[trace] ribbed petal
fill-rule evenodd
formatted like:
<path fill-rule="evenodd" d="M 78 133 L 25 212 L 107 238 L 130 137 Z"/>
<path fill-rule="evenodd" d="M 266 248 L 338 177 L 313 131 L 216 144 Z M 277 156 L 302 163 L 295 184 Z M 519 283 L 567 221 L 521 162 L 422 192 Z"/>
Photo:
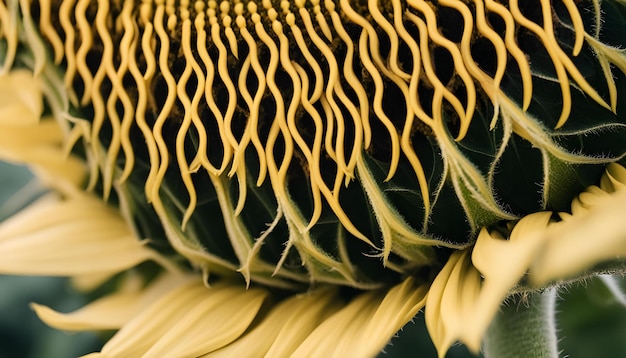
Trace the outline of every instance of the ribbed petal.
<path fill-rule="evenodd" d="M 580 274 L 598 264 L 606 261 L 623 260 L 626 256 L 626 198 L 626 168 L 616 163 L 612 163 L 607 166 L 606 171 L 601 180 L 600 186 L 591 186 L 571 202 L 572 214 L 560 213 L 563 221 L 552 226 L 546 234 L 546 247 L 538 257 L 531 271 L 530 279 L 534 284 L 543 285 L 551 281 L 570 278 Z"/>
<path fill-rule="evenodd" d="M 431 285 L 426 302 L 425 319 L 428 330 L 434 345 L 437 349 L 439 357 L 443 357 L 451 345 L 463 335 L 468 319 L 472 319 L 472 314 L 477 301 L 481 284 L 481 278 L 479 272 L 471 265 L 469 251 L 457 251 L 452 254 L 445 265 Z"/>
<path fill-rule="evenodd" d="M 24 70 L 16 70 L 4 75 L 0 76 L 0 126 L 27 126 L 37 123 L 43 111 L 43 105 L 42 94 L 38 83 L 30 71 Z"/>
<path fill-rule="evenodd" d="M 551 213 L 541 212 L 526 216 L 516 225 L 509 239 L 505 240 L 496 233 L 491 234 L 484 228 L 480 233 L 470 259 L 469 251 L 458 251 L 453 253 L 432 284 L 428 294 L 425 317 L 427 326 L 440 357 L 443 357 L 449 348 L 456 340 L 461 340 L 471 351 L 478 352 L 480 348 L 482 337 L 506 296 L 522 277 L 531 265 L 541 245 L 542 234 L 550 221 Z"/>
<path fill-rule="evenodd" d="M 37 146 L 26 149 L 18 149 L 12 153 L 8 158 L 3 158 L 15 163 L 27 165 L 34 173 L 37 178 L 46 185 L 60 190 L 65 191 L 79 187 L 86 177 L 86 171 L 84 163 L 76 157 L 72 156 L 67 156 L 60 147 L 42 146 Z"/>
<path fill-rule="evenodd" d="M 274 356 L 278 357 L 291 355 L 307 336 L 326 318 L 337 311 L 343 306 L 337 296 L 337 290 L 325 288 L 307 294 L 295 295 L 289 298 L 272 308 L 266 316 L 244 336 L 224 348 L 207 355 L 211 357 L 241 357 L 254 352 L 259 355 Z"/>
<path fill-rule="evenodd" d="M 135 310 L 140 297 L 140 292 L 119 292 L 104 297 L 76 311 L 66 314 L 60 313 L 46 306 L 32 303 L 31 307 L 42 321 L 48 325 L 57 329 L 69 331 L 118 329 L 130 318 Z"/>
<path fill-rule="evenodd" d="M 369 319 L 375 312 L 382 299 L 382 295 L 377 292 L 368 292 L 358 296 L 345 307 L 327 319 L 319 326 L 312 333 L 293 354 L 294 357 L 345 357 L 350 355 L 359 356 L 356 352 L 356 343 L 360 341 L 363 327 L 366 325 Z M 378 352 L 384 347 L 377 347 L 376 351 Z M 372 356 L 374 352 L 370 352 L 368 356 Z M 390 335 L 391 337 L 395 332 Z"/>
<path fill-rule="evenodd" d="M 386 292 L 380 291 L 367 292 L 358 296 L 345 307 L 328 318 L 318 327 L 311 334 L 294 353 L 293 357 L 372 357 L 377 355 L 384 347 L 398 330 L 408 322 L 424 306 L 426 291 L 425 287 L 416 285 L 411 278 Z"/>
<path fill-rule="evenodd" d="M 583 215 L 592 209 L 600 206 L 604 204 L 604 201 L 610 196 L 607 192 L 596 186 L 589 186 L 585 191 L 581 193 L 572 201 L 571 206 L 571 212 L 573 216 L 577 217 Z"/>
<path fill-rule="evenodd" d="M 252 289 L 246 290 L 238 284 L 235 289 L 225 289 L 221 292 L 214 292 L 210 294 L 197 305 L 191 308 L 184 314 L 180 318 L 156 344 L 146 353 L 144 357 L 194 357 L 220 348 L 239 338 L 247 329 L 257 314 L 268 293 L 267 291 L 259 289 Z"/>
<path fill-rule="evenodd" d="M 532 268 L 530 277 L 533 283 L 542 285 L 555 280 L 570 278 L 585 271 L 600 263 L 617 260 L 624 260 L 626 256 L 626 190 L 621 190 L 604 198 L 602 205 L 596 205 L 590 210 L 573 215 L 569 220 L 558 223 L 545 234 L 546 246 Z"/>
<path fill-rule="evenodd" d="M 78 291 L 83 292 L 88 292 L 93 290 L 99 287 L 114 276 L 117 272 L 111 272 L 107 273 L 100 273 L 72 276 L 71 281 L 72 287 Z"/>
<path fill-rule="evenodd" d="M 626 188 L 626 168 L 620 165 L 615 163 L 611 163 L 606 167 L 606 172 L 601 181 L 601 188 L 606 191 L 610 193 Z"/>
<path fill-rule="evenodd" d="M 278 357 L 291 355 L 297 348 L 315 328 L 329 316 L 338 311 L 342 304 L 335 290 L 323 289 L 309 295 L 296 296 L 288 301 L 298 302 L 298 307 L 288 319 L 281 322 L 276 320 L 274 324 L 281 328 L 276 337 L 269 342 L 273 342 L 267 353 L 268 356 Z M 264 337 L 265 340 L 271 337 Z"/>
<path fill-rule="evenodd" d="M 528 270 L 542 246 L 542 236 L 550 221 L 552 212 L 541 212 L 528 215 L 519 221 L 514 228 L 508 241 L 489 235 L 485 235 L 485 229 L 478 238 L 472 254 L 472 263 L 482 275 L 484 281 L 480 293 L 473 311 L 473 318 L 467 322 L 468 326 L 463 331 L 463 341 L 468 347 L 476 352 L 480 349 L 480 344 L 484 333 L 497 312 L 500 305 L 511 289 L 515 286 Z"/>
<path fill-rule="evenodd" d="M 397 332 L 405 325 L 423 308 L 426 301 L 427 286 L 423 285 L 417 286 L 413 279 L 408 278 L 401 284 L 394 287 L 387 293 L 375 312 L 361 333 L 357 334 L 361 341 L 355 346 L 359 356 L 375 355 L 383 349 L 393 336 Z M 351 347 L 345 347 L 347 352 Z"/>
<path fill-rule="evenodd" d="M 41 203 L 36 202 L 16 216 L 8 219 L 0 225 L 0 272 L 6 274 L 44 275 L 49 276 L 69 276 L 123 271 L 149 259 L 157 259 L 157 254 L 146 246 L 144 241 L 137 240 L 119 213 L 97 199 L 86 195 L 80 195 L 63 201 L 48 199 Z"/>
<path fill-rule="evenodd" d="M 76 157 L 67 155 L 63 146 L 64 135 L 61 129 L 53 118 L 41 118 L 43 111 L 43 100 L 39 81 L 29 71 L 17 70 L 0 77 L 0 159 L 29 166 L 43 182 L 50 186 L 65 189 L 78 186 L 84 181 L 86 173 L 84 163 Z"/>
<path fill-rule="evenodd" d="M 208 288 L 200 281 L 197 280 L 171 290 L 147 307 L 120 329 L 116 335 L 103 347 L 102 352 L 89 355 L 89 357 L 133 357 L 137 356 L 176 357 L 195 357 L 225 346 L 241 336 L 256 316 L 267 294 L 264 290 L 255 289 L 247 290 L 239 283 L 234 284 L 223 282 Z"/>
<path fill-rule="evenodd" d="M 61 146 L 63 139 L 63 134 L 60 128 L 54 119 L 47 117 L 40 120 L 38 116 L 36 121 L 28 125 L 9 125 L 0 123 L 1 132 L 0 133 L 0 138 L 2 141 L 0 154 L 11 155 L 17 158 L 22 154 L 18 150 L 26 150 L 30 149 L 34 146 Z M 0 120 L 6 119 L 0 116 Z"/>
<path fill-rule="evenodd" d="M 169 274 L 162 277 L 143 290 L 132 287 L 101 298 L 73 312 L 65 314 L 57 312 L 48 307 L 37 304 L 30 305 L 42 321 L 48 325 L 57 329 L 68 331 L 96 330 L 119 329 L 132 318 L 167 292 L 172 290 L 189 281 L 190 277 L 184 277 L 180 275 Z"/>

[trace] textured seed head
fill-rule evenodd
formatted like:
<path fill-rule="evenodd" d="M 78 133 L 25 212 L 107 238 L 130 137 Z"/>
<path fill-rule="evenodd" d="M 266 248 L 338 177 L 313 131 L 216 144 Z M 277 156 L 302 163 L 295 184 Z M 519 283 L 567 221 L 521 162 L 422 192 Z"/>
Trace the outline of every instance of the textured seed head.
<path fill-rule="evenodd" d="M 624 132 L 616 114 L 620 100 L 615 87 L 626 69 L 624 56 L 600 38 L 599 8 L 568 0 L 562 2 L 428 1 L 304 1 L 75 1 L 34 1 L 28 9 L 55 60 L 65 70 L 64 81 L 70 93 L 68 106 L 85 120 L 72 128 L 71 140 L 83 140 L 93 173 L 90 185 L 108 197 L 115 184 L 123 201 L 130 203 L 138 230 L 161 245 L 166 243 L 206 272 L 239 270 L 247 280 L 288 286 L 295 282 L 321 281 L 368 288 L 411 274 L 429 276 L 427 267 L 437 267 L 449 249 L 471 244 L 478 228 L 567 202 L 566 197 L 593 179 L 572 184 L 559 181 L 563 173 L 590 167 L 589 178 L 601 170 L 591 165 L 616 160 L 626 149 L 613 140 L 588 152 L 588 136 L 609 129 L 620 139 Z M 588 63 L 599 76 L 587 77 L 578 66 Z M 156 232 L 146 224 L 159 218 L 165 232 Z M 9 48 L 15 44 L 2 27 Z M 510 195 L 514 190 L 528 194 Z"/>

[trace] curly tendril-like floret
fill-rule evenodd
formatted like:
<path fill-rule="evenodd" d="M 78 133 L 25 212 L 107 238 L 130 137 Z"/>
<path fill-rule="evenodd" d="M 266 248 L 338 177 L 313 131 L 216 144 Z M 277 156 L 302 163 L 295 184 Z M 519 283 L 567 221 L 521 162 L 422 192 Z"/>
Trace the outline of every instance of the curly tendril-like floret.
<path fill-rule="evenodd" d="M 383 259 L 385 266 L 402 273 L 429 262 L 432 253 L 423 246 L 460 247 L 471 239 L 455 240 L 430 234 L 433 208 L 448 185 L 452 187 L 473 233 L 481 226 L 517 217 L 497 196 L 494 182 L 510 142 L 521 138 L 540 151 L 544 166 L 542 206 L 550 201 L 553 162 L 557 161 L 572 165 L 608 162 L 623 154 L 596 155 L 563 146 L 557 132 L 584 135 L 621 126 L 616 124 L 566 130 L 575 99 L 582 95 L 596 107 L 616 113 L 619 99 L 615 77 L 616 70 L 626 72 L 624 52 L 601 41 L 601 3 L 595 0 L 588 5 L 573 0 L 528 2 L 484 0 L 305 1 L 73 0 L 17 0 L 0 2 L 0 38 L 6 46 L 2 72 L 13 66 L 19 41 L 18 28 L 23 27 L 33 53 L 35 71 L 43 69 L 47 50 L 56 64 L 65 66 L 63 81 L 69 92 L 66 114 L 73 126 L 68 136 L 70 147 L 83 140 L 91 167 L 90 188 L 100 187 L 106 198 L 114 187 L 141 176 L 144 194 L 163 221 L 175 221 L 183 232 L 199 206 L 216 199 L 240 269 L 248 279 L 255 271 L 278 275 L 294 246 L 307 269 L 328 282 L 337 279 L 360 285 L 344 241 L 353 236 Z M 274 215 L 266 230 L 251 232 L 240 216 L 268 185 L 274 198 L 263 203 Z M 345 204 L 344 196 L 353 181 L 361 186 L 380 235 L 372 235 Z M 561 111 L 552 118 L 540 118 L 531 111 L 539 82 L 555 84 Z M 172 246 L 195 263 L 206 261 L 229 268 L 199 242 L 168 232 Z M 389 202 L 388 193 L 401 190 L 393 180 L 417 183 L 410 190 L 422 215 L 414 221 Z M 289 228 L 278 262 L 257 260 L 262 247 L 281 221 Z M 603 89 L 583 75 L 576 59 L 581 53 L 593 53 L 604 78 Z M 335 253 L 325 247 L 311 230 L 330 221 L 340 222 Z M 494 137 L 491 150 L 470 148 L 471 134 L 486 123 Z M 215 199 L 206 199 L 206 190 L 199 184 L 198 173 L 207 176 L 215 192 Z M 479 165 L 467 151 L 485 152 L 489 163 Z M 183 208 L 181 218 L 169 215 L 167 205 Z M 307 186 L 306 194 L 294 194 L 293 186 Z M 170 198 L 180 186 L 188 197 Z M 283 273 L 291 280 L 302 280 L 298 274 Z M 177 177 L 176 188 L 170 188 L 172 172 Z M 583 19 L 583 6 L 589 7 L 589 19 Z M 36 35 L 38 31 L 50 50 Z"/>

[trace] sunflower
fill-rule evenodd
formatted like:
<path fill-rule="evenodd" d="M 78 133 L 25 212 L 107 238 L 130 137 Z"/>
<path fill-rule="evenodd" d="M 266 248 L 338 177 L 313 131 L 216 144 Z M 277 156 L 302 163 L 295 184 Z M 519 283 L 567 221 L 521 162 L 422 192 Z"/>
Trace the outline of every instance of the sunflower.
<path fill-rule="evenodd" d="M 558 356 L 554 323 L 550 318 L 557 288 L 597 275 L 624 273 L 626 192 L 624 101 L 626 6 L 623 1 L 529 1 L 459 0 L 323 1 L 54 0 L 2 0 L 0 8 L 0 159 L 27 165 L 49 189 L 47 194 L 0 224 L 0 272 L 7 274 L 70 276 L 83 291 L 100 287 L 101 296 L 76 312 L 62 313 L 34 303 L 32 307 L 43 322 L 65 331 L 112 330 L 117 331 L 94 357 L 303 356 L 375 356 L 398 331 L 424 308 L 426 324 L 440 357 L 457 341 L 491 357 L 518 355 Z M 501 308 L 504 300 L 530 303 L 521 309 Z M 500 329 L 515 319 L 524 322 L 515 329 Z"/>

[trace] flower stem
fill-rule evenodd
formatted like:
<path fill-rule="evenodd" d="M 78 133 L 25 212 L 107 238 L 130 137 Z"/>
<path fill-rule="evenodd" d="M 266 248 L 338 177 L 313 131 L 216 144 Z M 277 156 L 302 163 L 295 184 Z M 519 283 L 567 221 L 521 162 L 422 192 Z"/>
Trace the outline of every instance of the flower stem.
<path fill-rule="evenodd" d="M 486 358 L 498 358 L 503 357 L 512 358 L 533 357 L 558 358 L 558 353 L 555 320 L 555 307 L 556 291 L 552 289 L 541 293 L 533 293 L 522 296 L 517 295 L 504 306 L 491 324 L 484 341 L 483 351 Z"/>

